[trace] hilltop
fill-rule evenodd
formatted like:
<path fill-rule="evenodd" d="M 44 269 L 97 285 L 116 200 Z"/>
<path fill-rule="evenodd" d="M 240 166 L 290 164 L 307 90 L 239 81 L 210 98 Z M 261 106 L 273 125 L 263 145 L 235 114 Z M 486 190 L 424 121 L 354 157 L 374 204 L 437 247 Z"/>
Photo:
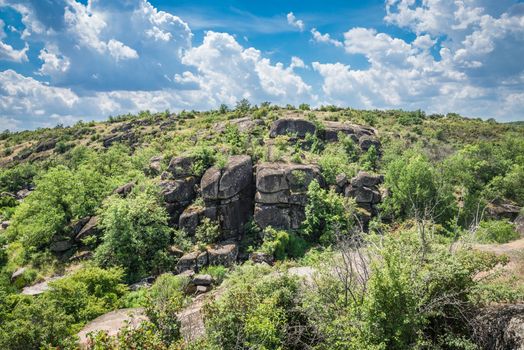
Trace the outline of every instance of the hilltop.
<path fill-rule="evenodd" d="M 383 110 L 368 111 L 326 106 L 313 110 L 307 105 L 279 107 L 267 103 L 253 107 L 244 99 L 232 110 L 223 104 L 219 110 L 149 113 L 111 117 L 106 122 L 79 122 L 72 126 L 0 134 L 0 269 L 0 344 L 1 348 L 77 347 L 79 330 L 82 347 L 124 348 L 130 344 L 147 348 L 378 349 L 425 347 L 444 349 L 505 348 L 524 343 L 522 310 L 524 277 L 521 240 L 524 233 L 524 124 L 468 119 L 456 114 L 428 115 L 421 111 Z M 109 319 L 113 338 L 102 332 L 88 340 L 87 331 L 98 330 Z M 136 325 L 123 326 L 129 309 L 137 314 Z M 496 326 L 485 320 L 496 319 Z"/>

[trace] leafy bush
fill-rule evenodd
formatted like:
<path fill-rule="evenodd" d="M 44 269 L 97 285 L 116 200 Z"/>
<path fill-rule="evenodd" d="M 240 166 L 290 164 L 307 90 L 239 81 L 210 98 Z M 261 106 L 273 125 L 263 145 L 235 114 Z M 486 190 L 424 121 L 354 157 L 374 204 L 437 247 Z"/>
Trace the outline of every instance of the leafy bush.
<path fill-rule="evenodd" d="M 512 223 L 507 220 L 492 220 L 490 221 L 482 221 L 479 226 L 476 232 L 476 236 L 479 242 L 488 243 L 506 243 L 512 240 L 519 238 L 519 235 Z"/>
<path fill-rule="evenodd" d="M 350 199 L 337 194 L 332 190 L 326 190 L 321 188 L 318 182 L 315 180 L 308 185 L 308 202 L 305 211 L 306 218 L 303 224 L 304 228 L 303 231 L 312 242 L 318 241 L 322 244 L 326 245 L 334 242 L 336 233 L 349 234 L 352 230 L 355 222 L 354 218 L 355 210 L 354 202 Z"/>
<path fill-rule="evenodd" d="M 220 234 L 220 230 L 218 222 L 215 222 L 210 219 L 206 217 L 202 219 L 202 221 L 195 231 L 195 238 L 198 243 L 203 244 L 210 244 L 215 242 L 219 238 Z"/>
<path fill-rule="evenodd" d="M 170 243 L 172 230 L 168 225 L 168 218 L 165 209 L 160 203 L 155 188 L 147 188 L 135 191 L 126 198 L 122 198 L 114 196 L 109 198 L 104 204 L 100 217 L 100 225 L 104 232 L 101 245 L 95 250 L 95 258 L 103 266 L 123 266 L 128 281 L 134 281 L 151 273 L 155 274 L 170 269 L 171 259 L 167 249 Z"/>
<path fill-rule="evenodd" d="M 303 256 L 307 247 L 307 243 L 303 239 L 292 232 L 287 232 L 283 230 L 276 230 L 271 227 L 267 227 L 263 233 L 263 243 L 259 250 L 264 253 L 272 255 L 278 260 L 283 260 L 287 258 L 298 258 Z"/>

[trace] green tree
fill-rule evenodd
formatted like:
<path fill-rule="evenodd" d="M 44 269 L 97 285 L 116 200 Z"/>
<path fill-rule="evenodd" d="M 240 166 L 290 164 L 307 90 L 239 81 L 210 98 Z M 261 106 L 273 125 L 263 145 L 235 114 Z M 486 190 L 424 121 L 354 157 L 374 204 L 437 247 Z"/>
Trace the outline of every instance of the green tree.
<path fill-rule="evenodd" d="M 128 281 L 134 281 L 150 273 L 159 273 L 170 267 L 170 260 L 167 249 L 171 239 L 172 230 L 168 225 L 168 217 L 164 207 L 160 204 L 156 189 L 151 187 L 134 191 L 130 196 L 123 198 L 113 196 L 104 203 L 100 216 L 102 228 L 104 232 L 101 245 L 95 250 L 95 259 L 104 266 L 122 266 L 125 270 Z"/>

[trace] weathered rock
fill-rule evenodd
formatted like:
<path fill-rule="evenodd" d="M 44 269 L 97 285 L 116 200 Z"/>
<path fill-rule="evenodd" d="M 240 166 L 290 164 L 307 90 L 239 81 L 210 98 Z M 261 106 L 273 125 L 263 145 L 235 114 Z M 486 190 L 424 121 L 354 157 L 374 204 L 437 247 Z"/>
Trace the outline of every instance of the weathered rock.
<path fill-rule="evenodd" d="M 188 177 L 183 179 L 162 181 L 159 186 L 162 188 L 161 193 L 163 195 L 165 202 L 170 203 L 184 203 L 188 204 L 194 199 L 196 194 L 195 189 L 195 185 L 197 182 L 196 178 L 192 177 Z"/>
<path fill-rule="evenodd" d="M 330 142 L 334 141 L 338 141 L 338 137 L 339 133 L 341 133 L 350 136 L 356 143 L 363 135 L 371 136 L 375 134 L 375 130 L 372 128 L 360 125 L 339 122 L 323 121 L 324 129 L 322 135 L 321 135 L 324 140 Z"/>
<path fill-rule="evenodd" d="M 377 152 L 380 152 L 381 145 L 379 140 L 374 137 L 374 136 L 365 135 L 359 138 L 359 146 L 363 151 L 367 151 L 372 147 L 370 146 L 374 146 Z"/>
<path fill-rule="evenodd" d="M 194 236 L 196 229 L 201 222 L 203 218 L 207 217 L 212 220 L 217 220 L 217 207 L 192 207 L 190 206 L 184 210 L 180 216 L 178 225 L 179 229 L 183 229 L 189 236 Z"/>
<path fill-rule="evenodd" d="M 363 204 L 367 203 L 372 204 L 376 204 L 380 202 L 381 198 L 380 192 L 376 189 L 365 187 L 354 187 L 350 185 L 346 189 L 345 196 L 355 198 L 356 204 Z"/>
<path fill-rule="evenodd" d="M 87 237 L 96 235 L 99 232 L 98 227 L 98 217 L 96 216 L 92 216 L 88 221 L 82 228 L 79 233 L 75 236 L 75 241 L 80 241 Z"/>
<path fill-rule="evenodd" d="M 488 204 L 486 212 L 488 217 L 494 219 L 498 220 L 503 219 L 515 220 L 518 216 L 520 212 L 521 208 L 512 202 L 503 200 Z"/>
<path fill-rule="evenodd" d="M 514 305 L 504 305 L 481 310 L 473 320 L 472 324 L 474 329 L 474 338 L 479 348 L 490 350 L 503 350 L 507 349 L 518 350 L 524 350 L 524 304 L 518 304 Z"/>
<path fill-rule="evenodd" d="M 247 133 L 252 131 L 258 126 L 264 125 L 263 120 L 259 119 L 253 119 L 249 117 L 245 117 L 241 118 L 233 119 L 223 122 L 217 123 L 214 126 L 214 130 L 218 132 L 222 132 L 226 130 L 227 125 L 233 125 L 237 126 L 238 130 L 241 132 Z"/>
<path fill-rule="evenodd" d="M 179 258 L 183 256 L 184 255 L 184 251 L 177 246 L 175 245 L 173 245 L 169 247 L 168 250 L 171 255 Z"/>
<path fill-rule="evenodd" d="M 88 333 L 96 333 L 102 331 L 106 332 L 110 336 L 116 336 L 122 328 L 127 327 L 133 329 L 138 328 L 141 323 L 148 320 L 143 308 L 130 308 L 126 309 L 121 309 L 110 312 L 98 317 L 86 324 L 78 334 L 80 348 L 84 349 L 88 347 Z"/>
<path fill-rule="evenodd" d="M 155 156 L 150 159 L 149 164 L 149 171 L 151 175 L 157 175 L 161 173 L 162 169 L 161 165 L 163 158 L 163 156 L 159 155 L 161 156 Z"/>
<path fill-rule="evenodd" d="M 57 140 L 47 140 L 38 144 L 35 148 L 35 152 L 39 153 L 42 152 L 53 149 L 56 145 L 57 144 Z"/>
<path fill-rule="evenodd" d="M 13 282 L 15 281 L 23 275 L 26 270 L 26 268 L 25 267 L 21 267 L 14 271 L 11 276 L 11 282 Z"/>
<path fill-rule="evenodd" d="M 208 286 L 212 284 L 213 283 L 213 279 L 211 275 L 207 274 L 198 274 L 194 276 L 193 275 L 192 284 L 199 286 Z"/>
<path fill-rule="evenodd" d="M 31 286 L 24 287 L 21 293 L 21 294 L 26 295 L 37 295 L 41 294 L 45 292 L 50 289 L 49 283 L 60 279 L 66 276 L 55 276 L 53 277 L 49 277 L 47 278 L 43 281 L 35 284 Z"/>
<path fill-rule="evenodd" d="M 198 270 L 208 265 L 208 261 L 207 252 L 199 252 L 198 251 L 194 252 L 188 253 L 181 257 L 178 262 L 176 268 L 177 273 L 181 273 L 187 270 L 200 271 Z"/>
<path fill-rule="evenodd" d="M 315 124 L 307 120 L 302 119 L 288 118 L 282 118 L 284 119 L 279 119 L 273 122 L 270 129 L 270 137 L 274 138 L 279 135 L 286 135 L 291 134 L 295 135 L 300 138 L 304 138 L 308 134 L 315 134 L 316 130 Z"/>
<path fill-rule="evenodd" d="M 265 163 L 257 166 L 256 179 L 256 188 L 254 218 L 256 223 L 263 228 L 270 226 L 277 228 L 290 229 L 294 229 L 299 228 L 301 223 L 304 219 L 304 208 L 307 203 L 307 189 L 310 183 L 316 179 L 322 186 L 324 183 L 319 168 L 315 165 L 289 164 L 275 163 Z"/>
<path fill-rule="evenodd" d="M 195 175 L 192 167 L 196 160 L 196 158 L 191 156 L 181 156 L 172 158 L 168 166 L 167 171 L 174 177 L 172 178 L 178 179 Z"/>
<path fill-rule="evenodd" d="M 254 263 L 259 263 L 257 264 L 265 263 L 269 265 L 273 265 L 274 263 L 274 259 L 272 255 L 266 253 L 258 252 L 254 252 L 250 255 L 249 259 Z"/>
<path fill-rule="evenodd" d="M 196 288 L 196 294 L 201 294 L 206 293 L 212 289 L 212 287 L 210 285 L 206 286 L 202 285 L 198 285 Z"/>
<path fill-rule="evenodd" d="M 215 208 L 216 212 L 216 217 L 220 225 L 223 238 L 234 237 L 240 233 L 253 214 L 253 186 L 252 163 L 251 159 L 248 155 L 231 156 L 224 168 L 212 167 L 205 172 L 201 180 L 201 191 L 205 204 L 206 208 Z"/>
<path fill-rule="evenodd" d="M 357 176 L 351 179 L 351 185 L 355 187 L 373 187 L 378 185 L 382 183 L 383 181 L 383 176 L 381 175 L 373 175 L 362 171 L 357 174 Z"/>
<path fill-rule="evenodd" d="M 136 184 L 135 180 L 125 184 L 121 186 L 120 186 L 113 191 L 114 194 L 117 194 L 121 196 L 122 197 L 126 197 L 133 189 Z"/>
<path fill-rule="evenodd" d="M 4 221 L 0 223 L 0 228 L 4 230 L 7 229 L 10 225 L 10 221 Z"/>
<path fill-rule="evenodd" d="M 65 252 L 73 247 L 73 242 L 68 238 L 51 242 L 49 249 L 54 252 L 57 253 Z"/>
<path fill-rule="evenodd" d="M 237 259 L 238 253 L 238 245 L 235 243 L 231 243 L 224 242 L 215 245 L 207 249 L 209 265 L 224 265 L 222 266 L 230 267 L 234 265 Z"/>
<path fill-rule="evenodd" d="M 32 191 L 28 189 L 22 189 L 16 192 L 16 199 L 20 201 L 24 199 L 29 195 L 30 195 Z"/>
<path fill-rule="evenodd" d="M 344 188 L 348 182 L 348 180 L 346 174 L 342 173 L 337 175 L 335 180 L 337 187 L 342 188 Z"/>
<path fill-rule="evenodd" d="M 88 260 L 92 258 L 93 256 L 93 255 L 92 251 L 81 251 L 83 252 L 78 252 L 76 253 L 71 257 L 69 259 L 70 262 L 75 262 Z"/>

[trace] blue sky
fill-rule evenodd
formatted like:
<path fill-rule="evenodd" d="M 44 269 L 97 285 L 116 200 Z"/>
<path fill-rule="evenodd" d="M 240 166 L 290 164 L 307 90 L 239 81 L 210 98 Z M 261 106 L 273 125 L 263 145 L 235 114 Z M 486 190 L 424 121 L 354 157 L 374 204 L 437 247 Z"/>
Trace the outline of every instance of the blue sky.
<path fill-rule="evenodd" d="M 148 109 L 153 111 L 215 108 L 222 103 L 230 105 L 245 97 L 256 103 L 267 101 L 279 104 L 307 102 L 312 105 L 333 104 L 358 108 L 382 108 L 422 109 L 430 113 L 457 112 L 470 117 L 495 118 L 502 121 L 524 120 L 524 3 L 516 0 L 449 0 L 315 1 L 264 1 L 46 0 L 0 0 L 0 129 L 18 130 L 74 123 L 79 120 L 102 120 L 108 116 Z"/>

